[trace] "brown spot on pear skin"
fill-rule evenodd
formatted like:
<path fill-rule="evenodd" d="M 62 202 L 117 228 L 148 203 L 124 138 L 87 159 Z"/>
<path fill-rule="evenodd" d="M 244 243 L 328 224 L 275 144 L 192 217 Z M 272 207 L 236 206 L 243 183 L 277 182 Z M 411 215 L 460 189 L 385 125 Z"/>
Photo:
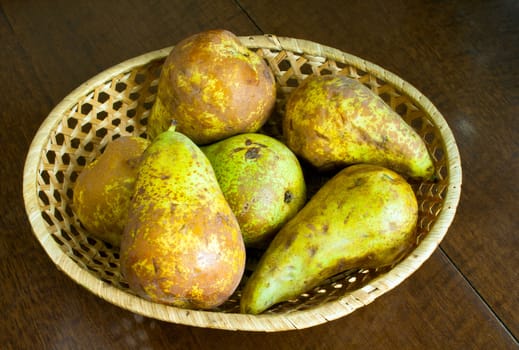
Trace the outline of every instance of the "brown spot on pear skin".
<path fill-rule="evenodd" d="M 292 245 L 295 240 L 296 236 L 293 234 L 291 235 L 286 239 L 285 244 L 285 248 L 288 249 L 289 249 L 291 245 Z"/>
<path fill-rule="evenodd" d="M 246 151 L 245 156 L 246 159 L 256 159 L 260 157 L 261 156 L 259 147 L 251 147 Z"/>
<path fill-rule="evenodd" d="M 294 195 L 288 190 L 287 190 L 284 195 L 284 202 L 288 204 L 288 203 L 292 202 L 292 201 L 294 197 Z"/>
<path fill-rule="evenodd" d="M 310 257 L 313 257 L 317 251 L 318 250 L 317 246 L 310 246 L 309 249 L 309 253 Z"/>

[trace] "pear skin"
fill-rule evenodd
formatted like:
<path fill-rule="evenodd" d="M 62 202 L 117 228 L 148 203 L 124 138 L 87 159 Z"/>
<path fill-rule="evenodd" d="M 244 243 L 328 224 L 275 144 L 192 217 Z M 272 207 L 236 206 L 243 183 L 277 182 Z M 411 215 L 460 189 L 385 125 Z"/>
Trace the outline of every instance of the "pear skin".
<path fill-rule="evenodd" d="M 169 127 L 172 118 L 176 120 L 178 130 L 199 145 L 212 143 L 239 133 L 255 132 L 264 124 L 274 108 L 276 95 L 275 79 L 271 70 L 262 57 L 245 47 L 234 34 L 225 30 L 209 30 L 187 37 L 176 45 L 165 60 L 159 80 L 156 100 L 152 108 L 148 122 L 148 135 L 150 140 Z"/>
<path fill-rule="evenodd" d="M 338 168 L 357 163 L 366 163 L 382 165 L 409 177 L 422 180 L 431 180 L 435 171 L 432 159 L 423 140 L 409 125 L 378 96 L 357 80 L 337 75 L 326 75 L 322 76 L 312 75 L 306 79 L 292 92 L 287 101 L 285 115 L 283 121 L 283 131 L 288 146 L 297 154 L 319 169 L 326 170 Z"/>
<path fill-rule="evenodd" d="M 139 168 L 134 194 L 131 202 L 128 221 L 123 234 L 121 246 L 121 271 L 133 291 L 144 298 L 155 302 L 193 309 L 212 309 L 226 301 L 238 286 L 245 268 L 245 249 L 239 225 L 221 191 L 209 161 L 200 149 L 188 138 L 172 128 L 158 135 L 146 150 Z"/>
<path fill-rule="evenodd" d="M 241 312 L 255 314 L 260 313 L 277 303 L 292 299 L 324 282 L 328 278 L 346 270 L 364 268 L 377 268 L 392 265 L 404 256 L 414 244 L 418 209 L 416 197 L 411 187 L 402 176 L 391 170 L 376 165 L 358 164 L 342 170 L 325 184 L 310 200 L 300 212 L 279 231 L 263 255 L 251 277 L 246 283 L 241 298 Z"/>
<path fill-rule="evenodd" d="M 127 221 L 128 211 L 135 184 L 140 158 L 150 141 L 136 136 L 122 136 L 108 144 L 103 153 L 96 159 L 85 166 L 76 179 L 73 194 L 73 205 L 74 211 L 82 224 L 92 236 L 99 238 L 115 246 L 120 246 L 121 236 Z"/>
<path fill-rule="evenodd" d="M 246 247 L 264 247 L 278 230 L 301 209 L 306 201 L 306 187 L 302 169 L 297 158 L 289 148 L 278 140 L 266 135 L 255 133 L 248 133 L 234 136 L 202 148 L 212 165 L 221 188 L 227 201 L 235 214 L 240 225 Z"/>

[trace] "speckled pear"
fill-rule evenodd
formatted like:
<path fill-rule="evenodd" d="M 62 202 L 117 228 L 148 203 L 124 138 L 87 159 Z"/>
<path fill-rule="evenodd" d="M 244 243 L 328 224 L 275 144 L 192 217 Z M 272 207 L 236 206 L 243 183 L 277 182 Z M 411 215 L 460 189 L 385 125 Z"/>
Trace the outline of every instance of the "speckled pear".
<path fill-rule="evenodd" d="M 151 139 L 168 128 L 172 118 L 177 121 L 177 129 L 199 145 L 211 143 L 241 133 L 257 131 L 266 121 L 275 105 L 276 89 L 274 75 L 262 57 L 242 44 L 237 36 L 226 30 L 208 30 L 189 36 L 177 44 L 171 51 L 164 63 L 159 80 L 156 100 L 152 108 L 148 121 L 148 135 Z"/>
<path fill-rule="evenodd" d="M 279 228 L 297 213 L 306 202 L 306 187 L 302 169 L 297 158 L 289 148 L 279 141 L 267 135 L 256 133 L 248 133 L 231 137 L 213 144 L 202 149 L 211 162 L 221 188 L 227 201 L 235 214 L 240 225 L 246 246 L 263 247 L 268 243 Z"/>
<path fill-rule="evenodd" d="M 287 145 L 297 154 L 318 168 L 324 170 L 337 168 L 356 163 L 368 163 L 382 165 L 412 178 L 430 180 L 434 175 L 434 165 L 425 143 L 412 127 L 405 122 L 396 112 L 377 95 L 357 80 L 338 75 L 312 75 L 306 79 L 289 96 L 283 121 L 283 130 Z"/>
<path fill-rule="evenodd" d="M 92 162 L 86 165 L 79 174 L 74 186 L 73 199 L 73 209 L 82 224 L 90 234 L 118 247 L 121 241 L 121 236 L 127 221 L 128 211 L 135 184 L 140 158 L 150 141 L 137 136 L 122 136 L 108 144 L 102 154 Z"/>
<path fill-rule="evenodd" d="M 270 244 L 244 288 L 241 300 L 241 311 L 245 313 L 258 314 L 277 303 L 292 299 L 324 282 L 328 278 L 346 270 L 362 268 L 376 268 L 391 265 L 403 257 L 414 244 L 417 219 L 417 200 L 411 187 L 402 176 L 386 168 L 375 165 L 360 164 L 351 166 L 342 170 L 325 184 L 310 200 L 300 212 L 281 229 Z"/>
<path fill-rule="evenodd" d="M 121 270 L 131 289 L 141 296 L 152 301 L 182 307 L 200 309 L 211 309 L 225 302 L 233 293 L 241 279 L 245 265 L 245 249 L 239 225 L 221 191 L 209 161 L 200 149 L 187 137 L 171 128 L 156 137 L 145 152 L 139 167 L 134 194 L 131 202 L 128 221 L 123 234 L 121 246 Z"/>

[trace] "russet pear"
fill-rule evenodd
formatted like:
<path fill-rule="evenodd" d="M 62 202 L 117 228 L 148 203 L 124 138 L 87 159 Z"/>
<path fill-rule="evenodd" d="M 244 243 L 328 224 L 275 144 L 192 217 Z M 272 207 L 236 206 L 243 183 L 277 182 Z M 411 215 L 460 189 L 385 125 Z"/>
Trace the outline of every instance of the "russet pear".
<path fill-rule="evenodd" d="M 82 224 L 92 236 L 99 238 L 117 247 L 120 245 L 122 233 L 126 224 L 131 197 L 133 193 L 140 158 L 149 143 L 146 139 L 135 136 L 122 136 L 108 144 L 102 154 L 92 162 L 86 165 L 79 174 L 74 186 L 73 197 L 73 209 Z"/>
<path fill-rule="evenodd" d="M 144 154 L 140 164 L 127 222 L 122 239 L 120 256 L 122 273 L 132 290 L 137 294 L 151 301 L 187 308 L 202 309 L 211 309 L 225 302 L 232 294 L 240 282 L 245 266 L 245 249 L 239 225 L 220 188 L 209 161 L 200 149 L 187 137 L 171 128 L 155 138 Z"/>
<path fill-rule="evenodd" d="M 199 145 L 208 144 L 241 133 L 257 131 L 266 121 L 274 107 L 276 95 L 275 79 L 271 70 L 262 57 L 245 47 L 233 33 L 225 30 L 208 30 L 185 38 L 174 47 L 164 62 L 159 80 L 157 95 L 148 120 L 148 136 L 152 139 L 169 127 L 172 119 L 177 121 L 177 129 Z"/>

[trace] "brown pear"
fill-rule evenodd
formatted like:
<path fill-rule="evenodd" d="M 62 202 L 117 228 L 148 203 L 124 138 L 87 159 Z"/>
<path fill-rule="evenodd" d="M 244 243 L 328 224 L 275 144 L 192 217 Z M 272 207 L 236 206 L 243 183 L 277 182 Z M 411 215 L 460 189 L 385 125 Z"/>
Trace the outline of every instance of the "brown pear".
<path fill-rule="evenodd" d="M 257 131 L 266 121 L 274 107 L 276 94 L 275 82 L 273 74 L 263 58 L 243 45 L 237 36 L 227 30 L 209 30 L 191 36 L 178 43 L 172 50 L 164 63 L 159 80 L 157 96 L 148 121 L 148 136 L 152 139 L 170 127 L 172 118 L 176 120 L 178 131 L 186 135 L 197 144 L 208 144 L 236 134 Z"/>

